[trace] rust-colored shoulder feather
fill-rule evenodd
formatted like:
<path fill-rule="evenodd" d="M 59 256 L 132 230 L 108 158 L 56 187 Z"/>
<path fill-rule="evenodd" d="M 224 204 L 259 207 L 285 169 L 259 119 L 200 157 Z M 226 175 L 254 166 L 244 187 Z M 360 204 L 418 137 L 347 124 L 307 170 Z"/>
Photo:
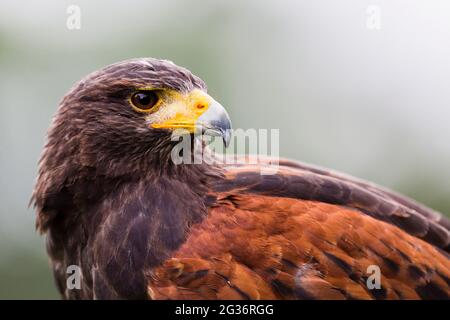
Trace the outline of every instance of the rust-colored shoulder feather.
<path fill-rule="evenodd" d="M 319 173 L 309 169 L 284 165 L 276 175 L 266 176 L 260 175 L 257 167 L 242 166 L 226 170 L 226 179 L 218 182 L 213 191 L 218 200 L 209 210 L 208 216 L 200 223 L 193 226 L 185 243 L 166 261 L 159 267 L 147 273 L 149 296 L 154 299 L 418 299 L 447 299 L 450 294 L 450 259 L 444 250 L 448 250 L 448 234 L 447 221 L 434 212 L 430 214 L 407 199 L 398 199 L 390 192 L 331 174 Z M 374 266 L 381 270 L 381 287 L 370 289 L 367 283 Z"/>

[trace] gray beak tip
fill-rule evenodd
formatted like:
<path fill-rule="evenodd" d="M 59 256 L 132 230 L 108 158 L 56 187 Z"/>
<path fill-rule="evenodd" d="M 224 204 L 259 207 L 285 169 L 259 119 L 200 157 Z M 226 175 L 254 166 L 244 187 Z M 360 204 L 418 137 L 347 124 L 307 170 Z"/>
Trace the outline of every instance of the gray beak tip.
<path fill-rule="evenodd" d="M 232 134 L 231 129 L 229 129 L 225 130 L 222 134 L 223 144 L 224 142 L 225 147 L 228 147 L 230 145 Z"/>

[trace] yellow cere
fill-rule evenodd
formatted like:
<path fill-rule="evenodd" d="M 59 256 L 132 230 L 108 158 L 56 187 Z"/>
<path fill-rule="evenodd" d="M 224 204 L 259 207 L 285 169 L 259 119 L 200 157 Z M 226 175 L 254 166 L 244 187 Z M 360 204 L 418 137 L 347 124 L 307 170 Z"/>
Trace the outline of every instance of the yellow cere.
<path fill-rule="evenodd" d="M 198 89 L 196 89 L 187 94 L 182 94 L 178 92 L 170 90 L 165 90 L 163 95 L 161 98 L 162 102 L 158 104 L 158 108 L 146 117 L 147 120 L 152 128 L 174 129 L 178 129 L 180 128 L 188 130 L 190 132 L 194 132 L 197 119 L 208 109 L 210 104 L 213 100 L 208 94 Z"/>

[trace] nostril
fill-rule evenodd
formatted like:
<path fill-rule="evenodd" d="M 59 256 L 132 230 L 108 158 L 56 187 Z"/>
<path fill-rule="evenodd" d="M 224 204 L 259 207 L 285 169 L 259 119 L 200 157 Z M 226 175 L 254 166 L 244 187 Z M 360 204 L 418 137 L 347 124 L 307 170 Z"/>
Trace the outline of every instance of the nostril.
<path fill-rule="evenodd" d="M 204 109 L 205 107 L 205 105 L 203 104 L 197 104 L 197 109 Z"/>

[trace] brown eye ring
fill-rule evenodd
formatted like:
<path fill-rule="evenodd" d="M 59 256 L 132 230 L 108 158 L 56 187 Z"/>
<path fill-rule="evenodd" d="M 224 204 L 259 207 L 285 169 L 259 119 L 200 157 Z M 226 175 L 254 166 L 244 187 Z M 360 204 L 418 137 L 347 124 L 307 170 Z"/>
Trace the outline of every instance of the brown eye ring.
<path fill-rule="evenodd" d="M 139 91 L 134 93 L 131 97 L 131 102 L 133 106 L 137 111 L 146 112 L 150 111 L 158 102 L 160 98 L 156 92 L 149 90 L 145 90 L 147 91 Z"/>

